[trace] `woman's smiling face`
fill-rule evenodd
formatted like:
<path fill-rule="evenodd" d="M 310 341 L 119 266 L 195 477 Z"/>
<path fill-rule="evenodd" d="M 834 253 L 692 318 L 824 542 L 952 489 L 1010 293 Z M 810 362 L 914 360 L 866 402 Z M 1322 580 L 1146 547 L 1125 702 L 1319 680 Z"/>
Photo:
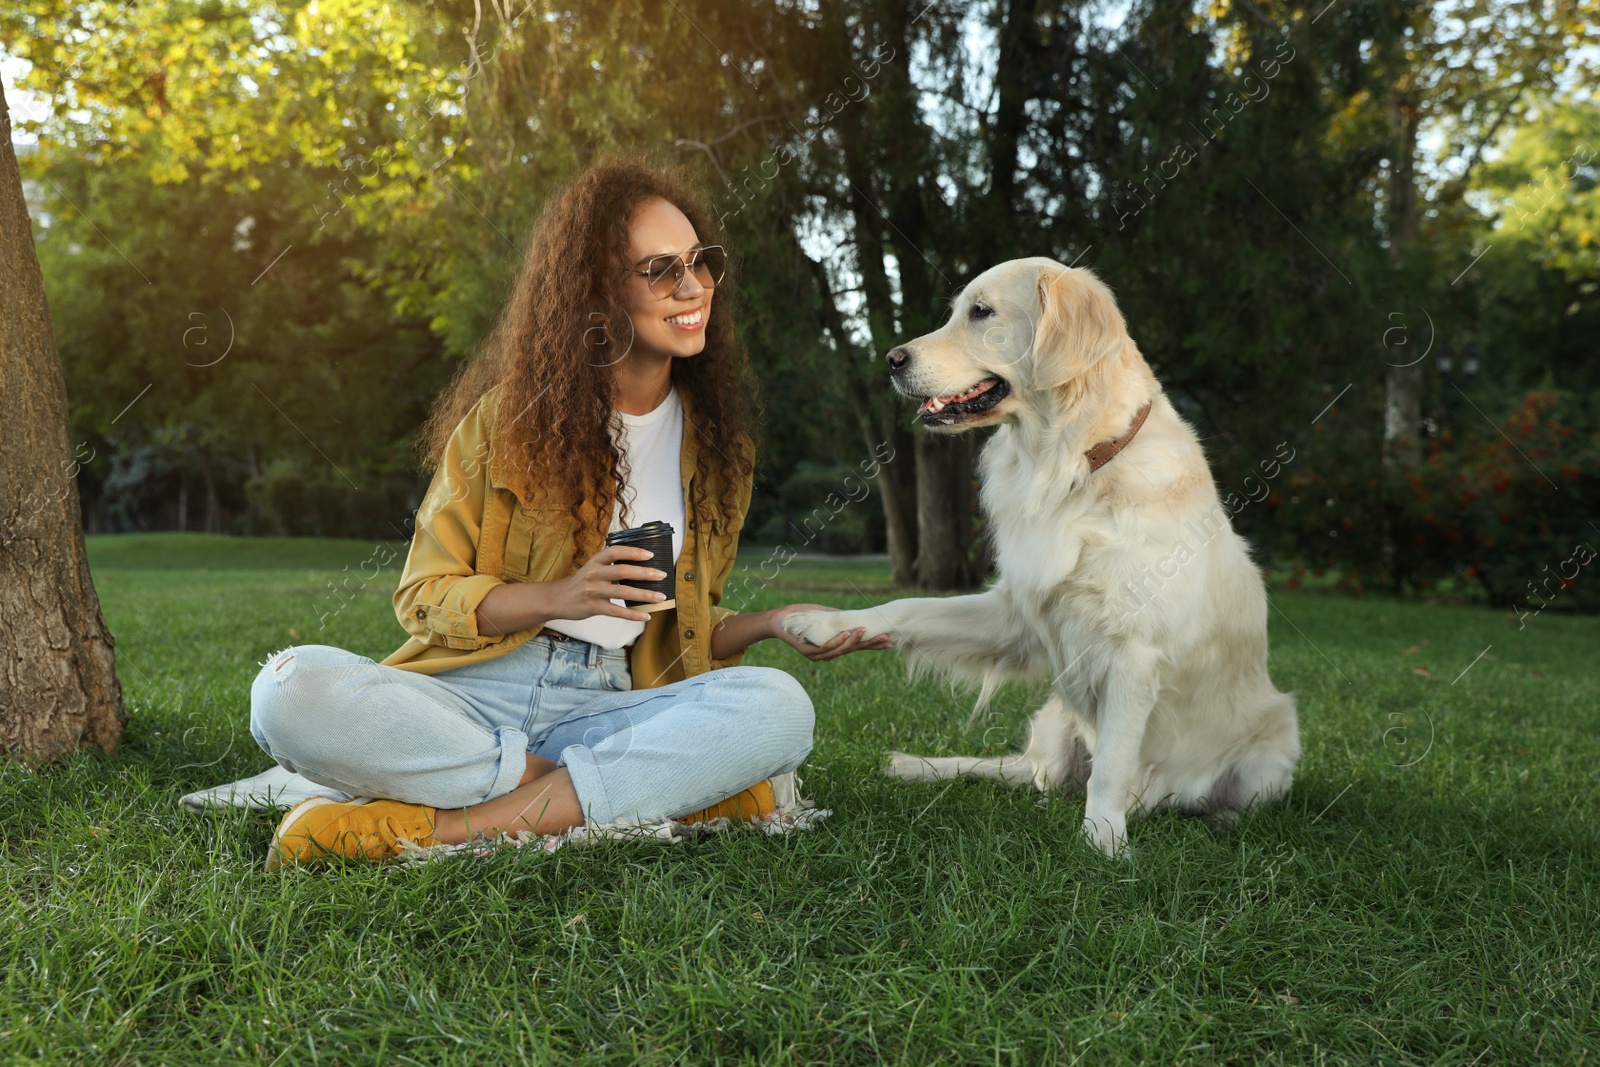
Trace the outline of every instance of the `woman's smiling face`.
<path fill-rule="evenodd" d="M 704 285 L 691 270 L 686 272 L 677 292 L 663 298 L 651 291 L 649 278 L 638 272 L 652 256 L 685 254 L 701 242 L 693 226 L 681 210 L 666 200 L 656 199 L 642 204 L 631 222 L 628 264 L 633 269 L 625 282 L 623 301 L 633 325 L 632 351 L 665 356 L 686 357 L 700 353 L 705 347 L 705 330 L 715 290 Z"/>

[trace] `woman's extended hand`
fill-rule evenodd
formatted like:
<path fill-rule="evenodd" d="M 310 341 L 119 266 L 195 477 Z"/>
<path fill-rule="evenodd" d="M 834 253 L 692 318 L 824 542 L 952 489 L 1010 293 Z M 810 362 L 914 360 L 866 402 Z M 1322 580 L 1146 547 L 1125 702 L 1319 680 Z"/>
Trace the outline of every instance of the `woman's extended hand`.
<path fill-rule="evenodd" d="M 817 662 L 829 660 L 854 651 L 887 649 L 892 647 L 890 637 L 886 632 L 867 639 L 865 628 L 842 632 L 821 646 L 814 646 L 788 632 L 782 625 L 783 618 L 789 614 L 804 611 L 837 611 L 838 609 L 818 604 L 792 604 L 769 612 L 772 628 L 770 636 L 779 638 L 810 660 Z"/>
<path fill-rule="evenodd" d="M 650 616 L 645 612 L 611 602 L 613 598 L 638 601 L 666 599 L 663 594 L 618 584 L 622 579 L 657 581 L 667 577 L 661 570 L 628 562 L 651 559 L 651 552 L 645 548 L 618 545 L 604 548 L 567 578 L 541 584 L 545 587 L 544 610 L 551 619 L 580 620 L 593 615 L 606 615 L 636 621 L 648 621 Z"/>

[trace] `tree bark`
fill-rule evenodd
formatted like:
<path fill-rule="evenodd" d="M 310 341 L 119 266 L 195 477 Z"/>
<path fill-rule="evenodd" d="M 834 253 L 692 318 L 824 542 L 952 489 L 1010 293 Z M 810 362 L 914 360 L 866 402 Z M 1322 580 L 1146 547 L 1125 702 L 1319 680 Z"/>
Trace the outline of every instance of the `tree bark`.
<path fill-rule="evenodd" d="M 1415 163 L 1417 134 L 1421 116 L 1417 103 L 1408 93 L 1397 93 L 1395 104 L 1395 150 L 1389 177 L 1389 257 L 1397 272 L 1403 271 L 1416 245 L 1420 222 L 1417 206 Z M 1418 431 L 1421 421 L 1422 365 L 1418 361 L 1408 366 L 1390 366 L 1385 375 L 1384 460 L 1387 467 L 1411 470 L 1420 462 L 1421 452 Z"/>
<path fill-rule="evenodd" d="M 918 551 L 918 523 L 915 439 L 908 427 L 896 422 L 884 419 L 881 427 L 874 423 L 866 400 L 855 390 L 851 390 L 852 401 L 869 455 L 881 456 L 880 446 L 886 442 L 893 450 L 891 459 L 880 462 L 877 475 L 880 503 L 884 516 L 888 555 L 890 559 L 892 580 L 896 586 L 909 587 L 916 585 L 916 562 Z"/>
<path fill-rule="evenodd" d="M 202 456 L 202 467 L 205 489 L 205 509 L 204 532 L 208 534 L 218 534 L 222 532 L 222 518 L 216 478 L 209 449 Z"/>
<path fill-rule="evenodd" d="M 884 512 L 887 548 L 891 563 L 891 579 L 896 586 L 911 587 L 916 584 L 916 561 L 919 551 L 920 537 L 917 502 L 918 485 L 916 475 L 915 435 L 906 427 L 890 424 L 890 430 L 885 436 L 895 450 L 895 461 L 881 466 L 878 475 L 881 505 Z"/>
<path fill-rule="evenodd" d="M 1384 501 L 1381 552 L 1384 574 L 1391 587 L 1398 588 L 1406 581 L 1398 539 L 1406 490 L 1405 477 L 1420 465 L 1422 451 L 1419 436 L 1424 368 L 1419 361 L 1404 366 L 1388 365 L 1385 375 L 1383 440 L 1381 461 Z M 1394 99 L 1394 145 L 1388 184 L 1389 259 L 1397 277 L 1402 280 L 1416 244 L 1420 228 L 1415 168 L 1416 144 L 1421 115 L 1416 95 L 1396 85 Z M 1404 45 L 1398 39 L 1395 44 L 1397 56 L 1404 57 Z"/>
<path fill-rule="evenodd" d="M 852 341 L 822 263 L 807 256 L 792 235 L 794 254 L 807 264 L 818 291 L 821 326 L 832 339 L 836 350 L 847 364 L 847 393 L 861 432 L 866 454 L 879 459 L 877 478 L 880 504 L 885 518 L 886 537 L 893 582 L 898 586 L 914 586 L 917 549 L 917 520 L 914 440 L 908 426 L 890 417 L 875 418 L 874 399 L 882 408 L 881 397 L 868 398 L 867 388 L 854 387 L 855 364 L 871 362 L 871 353 L 861 351 Z M 892 447 L 892 458 L 883 460 L 882 444 Z"/>
<path fill-rule="evenodd" d="M 971 559 L 972 531 L 972 491 L 974 434 L 947 436 L 924 432 L 916 435 L 917 520 L 919 545 L 916 561 L 916 586 L 921 589 L 948 590 L 969 588 L 978 582 Z"/>
<path fill-rule="evenodd" d="M 924 250 L 941 244 L 931 230 L 922 182 L 934 167 L 926 124 L 917 111 L 918 90 L 909 75 L 911 8 L 924 5 L 900 3 L 887 6 L 882 34 L 902 61 L 885 65 L 876 92 L 882 96 L 881 131 L 866 129 L 854 113 L 840 127 L 855 242 L 871 334 L 878 355 L 934 325 L 950 282 Z M 882 423 L 887 438 L 909 438 L 911 463 L 890 473 L 898 483 L 899 507 L 883 494 L 892 570 L 896 584 L 925 589 L 958 589 L 973 586 L 970 502 L 974 452 L 970 440 L 944 441 L 922 430 L 904 431 L 909 404 L 892 397 Z M 891 251 L 897 266 L 900 300 L 895 301 L 884 260 Z"/>
<path fill-rule="evenodd" d="M 916 562 L 927 534 L 921 529 L 919 497 L 924 481 L 916 475 L 915 466 L 920 460 L 920 450 L 913 442 L 923 434 L 908 431 L 894 409 L 905 402 L 887 388 L 887 367 L 872 361 L 880 380 L 867 403 L 869 418 L 876 417 L 871 435 L 894 444 L 897 461 L 880 469 L 879 482 L 893 580 L 897 586 L 920 586 Z M 867 312 L 869 334 L 876 356 L 887 352 L 898 339 L 896 305 L 885 265 L 885 247 L 880 228 L 884 219 L 869 193 L 874 187 L 872 172 L 867 164 L 867 135 L 853 116 L 840 127 L 845 146 L 845 172 L 853 190 L 849 197 L 853 236 Z"/>
<path fill-rule="evenodd" d="M 86 558 L 68 422 L 66 390 L 14 152 L 9 110 L 0 87 L 0 454 L 6 458 L 0 469 L 0 754 L 33 762 L 57 759 L 89 745 L 110 752 L 120 739 L 127 716 L 115 668 L 113 640 L 103 620 Z"/>
<path fill-rule="evenodd" d="M 986 127 L 985 145 L 989 182 L 971 240 L 977 268 L 983 270 L 1017 247 L 1017 221 L 1019 217 L 1016 201 L 1019 144 L 1028 124 L 1025 110 L 1033 77 L 1032 69 L 1038 46 L 1035 4 L 1028 0 L 1005 0 L 1005 17 L 999 31 L 995 82 L 996 114 Z"/>

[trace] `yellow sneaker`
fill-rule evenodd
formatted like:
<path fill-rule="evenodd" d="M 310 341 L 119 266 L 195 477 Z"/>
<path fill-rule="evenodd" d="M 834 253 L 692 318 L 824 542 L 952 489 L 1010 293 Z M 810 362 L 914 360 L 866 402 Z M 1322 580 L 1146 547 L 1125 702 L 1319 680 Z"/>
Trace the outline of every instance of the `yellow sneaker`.
<path fill-rule="evenodd" d="M 718 803 L 694 813 L 679 817 L 673 820 L 681 824 L 694 824 L 720 817 L 726 817 L 734 820 L 755 821 L 776 810 L 777 806 L 773 787 L 770 780 L 764 780 Z"/>
<path fill-rule="evenodd" d="M 327 797 L 313 797 L 293 807 L 280 822 L 270 845 L 265 869 L 270 872 L 284 865 L 337 856 L 380 862 L 399 854 L 401 838 L 423 847 L 437 843 L 434 832 L 437 808 L 391 800 L 375 800 L 364 802 L 339 802 Z"/>

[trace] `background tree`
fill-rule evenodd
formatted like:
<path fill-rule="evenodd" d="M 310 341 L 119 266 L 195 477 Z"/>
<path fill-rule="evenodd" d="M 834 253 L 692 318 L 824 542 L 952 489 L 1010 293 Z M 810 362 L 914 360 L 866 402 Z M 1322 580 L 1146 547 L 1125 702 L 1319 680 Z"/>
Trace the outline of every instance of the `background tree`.
<path fill-rule="evenodd" d="M 88 745 L 110 751 L 117 744 L 127 717 L 115 668 L 112 639 L 102 617 L 87 563 L 74 476 L 81 458 L 68 437 L 67 395 L 11 139 L 10 110 L 0 87 L 0 323 L 0 487 L 0 745 L 0 753 L 40 761 L 55 759 Z"/>
<path fill-rule="evenodd" d="M 38 246 L 60 314 L 63 358 L 76 389 L 75 429 L 105 454 L 88 489 L 95 529 L 131 529 L 151 524 L 214 531 L 397 536 L 420 494 L 410 463 L 409 436 L 448 371 L 426 301 L 379 280 L 386 220 L 433 192 L 413 151 L 433 149 L 435 137 L 422 131 L 454 90 L 443 74 L 414 58 L 429 42 L 427 24 L 362 0 L 277 8 L 209 1 L 121 11 L 104 5 L 42 9 L 12 41 L 33 62 L 32 81 L 51 88 L 61 110 L 41 127 L 32 171 L 53 204 Z"/>
<path fill-rule="evenodd" d="M 1469 484 L 1506 458 L 1478 445 L 1537 410 L 1584 436 L 1595 357 L 1584 341 L 1591 277 L 1553 264 L 1587 262 L 1583 210 L 1540 239 L 1506 232 L 1505 206 L 1539 196 L 1581 197 L 1590 174 L 1580 165 L 1544 191 L 1503 189 L 1555 115 L 1582 144 L 1595 0 L 1358 0 L 1306 9 L 1288 0 L 1239 0 L 1197 8 L 1177 0 L 1140 0 L 1114 10 L 1091 0 L 826 0 L 812 5 L 724 0 L 564 0 L 453 6 L 373 0 L 171 0 L 151 5 L 27 0 L 0 13 L 6 47 L 34 63 L 26 83 L 55 103 L 27 166 L 48 209 L 39 244 L 74 396 L 75 428 L 105 454 L 85 476 L 92 520 L 158 527 L 399 535 L 418 488 L 407 440 L 430 396 L 494 323 L 542 198 L 577 167 L 609 150 L 656 152 L 699 168 L 736 259 L 732 288 L 765 394 L 765 444 L 747 540 L 833 550 L 888 547 L 899 583 L 934 588 L 971 585 L 987 573 L 970 462 L 983 437 L 932 438 L 889 387 L 882 352 L 944 320 L 951 294 L 996 260 L 1041 253 L 1101 271 L 1174 403 L 1198 426 L 1219 483 L 1255 499 L 1234 518 L 1270 562 L 1334 572 L 1349 587 L 1409 588 L 1485 574 L 1469 554 L 1433 543 L 1443 469 Z M 870 456 L 885 457 L 873 497 L 835 514 L 822 506 Z M 222 339 L 216 306 L 239 318 L 236 347 L 215 367 L 182 341 Z M 1573 495 L 1534 478 L 1560 507 L 1528 504 L 1553 531 L 1580 524 Z M 1557 433 L 1551 459 L 1584 471 L 1588 453 Z M 1292 449 L 1295 459 L 1262 491 L 1261 465 Z M 115 249 L 160 268 L 141 279 Z"/>

